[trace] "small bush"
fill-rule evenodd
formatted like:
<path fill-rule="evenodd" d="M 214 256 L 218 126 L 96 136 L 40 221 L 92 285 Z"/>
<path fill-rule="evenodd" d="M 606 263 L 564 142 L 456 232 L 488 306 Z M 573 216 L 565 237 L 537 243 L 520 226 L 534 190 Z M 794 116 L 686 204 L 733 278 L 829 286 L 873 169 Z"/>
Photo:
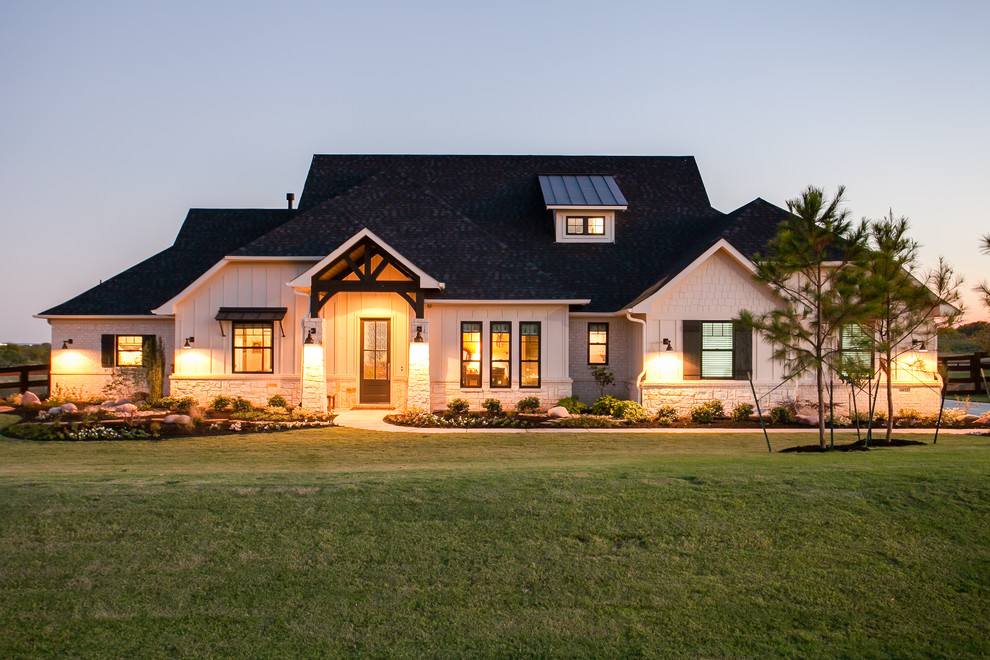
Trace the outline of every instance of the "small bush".
<path fill-rule="evenodd" d="M 539 410 L 540 404 L 539 399 L 535 396 L 529 396 L 522 399 L 517 403 L 516 407 L 518 411 L 523 412 L 535 413 Z"/>
<path fill-rule="evenodd" d="M 770 410 L 769 416 L 772 424 L 787 424 L 794 423 L 796 416 L 787 406 L 777 406 Z"/>
<path fill-rule="evenodd" d="M 463 414 L 469 411 L 470 405 L 468 401 L 460 398 L 456 398 L 447 404 L 447 413 L 454 415 Z"/>
<path fill-rule="evenodd" d="M 731 419 L 737 422 L 748 421 L 750 416 L 754 413 L 754 408 L 753 404 L 746 402 L 741 402 L 732 410 Z"/>
<path fill-rule="evenodd" d="M 923 415 L 915 409 L 911 408 L 903 408 L 898 411 L 897 418 L 915 421 L 922 419 Z"/>
<path fill-rule="evenodd" d="M 167 396 L 148 403 L 155 408 L 163 408 L 176 413 L 188 415 L 195 404 L 195 400 L 192 396 L 183 397 Z"/>
<path fill-rule="evenodd" d="M 217 395 L 212 401 L 210 407 L 217 411 L 223 411 L 230 407 L 233 401 L 232 397 L 230 397 L 223 395 Z"/>
<path fill-rule="evenodd" d="M 882 425 L 886 424 L 887 416 L 885 411 L 874 411 L 874 425 Z"/>
<path fill-rule="evenodd" d="M 503 408 L 501 403 L 499 400 L 492 398 L 488 398 L 483 402 L 482 406 L 490 415 L 494 416 L 499 415 L 503 412 Z"/>
<path fill-rule="evenodd" d="M 621 402 L 618 399 L 609 395 L 605 395 L 596 400 L 590 409 L 593 415 L 607 415 L 612 416 L 616 406 Z"/>
<path fill-rule="evenodd" d="M 698 405 L 690 410 L 690 417 L 694 423 L 705 424 L 712 423 L 716 418 L 724 417 L 724 411 L 722 402 L 716 399 L 714 399 Z"/>
<path fill-rule="evenodd" d="M 232 410 L 236 413 L 246 413 L 252 411 L 255 407 L 247 400 L 238 396 L 232 402 Z"/>
<path fill-rule="evenodd" d="M 588 406 L 579 401 L 576 396 L 571 396 L 562 398 L 556 402 L 556 406 L 565 408 L 571 415 L 584 413 L 588 410 Z"/>
<path fill-rule="evenodd" d="M 671 426 L 678 418 L 678 413 L 676 408 L 670 405 L 660 406 L 657 412 L 655 418 L 658 424 L 665 426 Z"/>
<path fill-rule="evenodd" d="M 622 401 L 619 407 L 615 414 L 630 423 L 636 423 L 649 421 L 650 417 L 645 408 L 637 402 L 629 401 Z"/>
<path fill-rule="evenodd" d="M 268 398 L 267 402 L 269 407 L 275 407 L 284 409 L 288 407 L 288 403 L 284 397 L 280 394 L 276 394 Z"/>
<path fill-rule="evenodd" d="M 615 428 L 620 425 L 606 417 L 602 417 L 586 415 L 585 416 L 565 418 L 559 420 L 555 422 L 555 426 L 562 428 Z"/>

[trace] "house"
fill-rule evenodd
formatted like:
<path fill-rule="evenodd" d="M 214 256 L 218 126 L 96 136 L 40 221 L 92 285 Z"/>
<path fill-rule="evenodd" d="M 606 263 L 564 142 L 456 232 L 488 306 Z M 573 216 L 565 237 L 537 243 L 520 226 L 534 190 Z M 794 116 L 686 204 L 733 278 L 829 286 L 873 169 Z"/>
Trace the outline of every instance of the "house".
<path fill-rule="evenodd" d="M 98 392 L 116 370 L 139 368 L 150 347 L 161 346 L 166 357 L 166 392 L 207 402 L 218 394 L 238 395 L 260 404 L 276 393 L 310 408 L 368 406 L 438 409 L 458 397 L 476 406 L 493 397 L 509 407 L 530 394 L 547 406 L 570 394 L 590 403 L 600 395 L 592 371 L 602 366 L 616 375 L 615 396 L 641 401 L 650 410 L 669 403 L 685 411 L 700 401 L 718 397 L 729 407 L 752 398 L 748 373 L 765 406 L 783 398 L 814 399 L 811 380 L 782 383 L 783 365 L 771 360 L 771 346 L 732 322 L 742 308 L 761 313 L 777 305 L 773 292 L 753 279 L 751 256 L 766 244 L 787 212 L 759 198 L 727 215 L 712 208 L 693 157 L 370 155 L 316 155 L 296 209 L 265 209 L 190 209 L 173 245 L 134 267 L 39 315 L 52 324 L 52 385 L 80 393 Z M 938 384 L 934 351 L 914 354 L 896 367 L 898 406 L 927 410 L 938 408 Z"/>

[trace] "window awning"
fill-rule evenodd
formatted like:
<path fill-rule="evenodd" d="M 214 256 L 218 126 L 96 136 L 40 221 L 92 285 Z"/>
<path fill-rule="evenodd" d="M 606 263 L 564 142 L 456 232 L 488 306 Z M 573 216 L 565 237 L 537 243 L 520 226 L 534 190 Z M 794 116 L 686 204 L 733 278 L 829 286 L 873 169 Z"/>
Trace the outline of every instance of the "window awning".
<path fill-rule="evenodd" d="M 283 307 L 220 307 L 214 320 L 221 321 L 245 321 L 249 322 L 256 321 L 282 321 L 287 312 L 287 308 Z"/>
<path fill-rule="evenodd" d="M 609 208 L 619 210 L 626 210 L 628 203 L 612 176 L 594 175 L 540 175 L 539 180 L 546 208 Z"/>

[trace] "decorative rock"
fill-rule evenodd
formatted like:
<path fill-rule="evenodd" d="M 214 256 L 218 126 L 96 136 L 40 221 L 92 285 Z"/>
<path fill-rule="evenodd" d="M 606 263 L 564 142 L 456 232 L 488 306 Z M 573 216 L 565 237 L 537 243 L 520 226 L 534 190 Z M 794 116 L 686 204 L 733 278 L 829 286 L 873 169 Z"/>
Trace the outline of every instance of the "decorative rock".
<path fill-rule="evenodd" d="M 958 418 L 957 421 L 965 423 L 970 423 L 978 421 L 980 418 L 976 415 L 971 414 L 967 414 Z"/>
<path fill-rule="evenodd" d="M 124 398 L 117 399 L 114 405 L 119 408 L 119 406 L 132 404 L 132 401 L 128 399 Z"/>
<path fill-rule="evenodd" d="M 983 416 L 976 420 L 975 424 L 986 425 L 990 425 L 990 414 L 988 414 Z"/>
<path fill-rule="evenodd" d="M 549 418 L 554 419 L 561 418 L 568 418 L 571 416 L 565 407 L 561 406 L 557 406 L 549 409 L 547 414 Z"/>
<path fill-rule="evenodd" d="M 100 407 L 95 405 L 89 405 L 85 407 L 84 407 L 82 411 L 84 413 L 92 413 L 96 412 L 100 410 Z"/>
<path fill-rule="evenodd" d="M 62 413 L 62 408 L 58 406 L 47 409 L 49 410 L 48 411 L 48 415 L 58 415 Z"/>
<path fill-rule="evenodd" d="M 129 415 L 135 414 L 138 410 L 137 406 L 131 403 L 124 403 L 116 406 L 115 411 L 120 414 Z"/>
<path fill-rule="evenodd" d="M 116 408 L 116 404 L 113 400 L 108 400 L 101 403 L 99 407 L 104 410 L 110 410 Z"/>
<path fill-rule="evenodd" d="M 61 413 L 74 413 L 79 411 L 76 405 L 72 403 L 67 403 L 61 406 Z"/>
<path fill-rule="evenodd" d="M 163 423 L 168 424 L 191 425 L 192 421 L 191 417 L 187 415 L 174 414 L 170 414 L 164 417 Z"/>
<path fill-rule="evenodd" d="M 813 414 L 809 414 L 807 415 L 797 415 L 795 419 L 797 423 L 812 426 L 817 426 L 819 422 L 818 416 Z"/>
<path fill-rule="evenodd" d="M 27 390 L 22 396 L 21 401 L 22 405 L 39 405 L 40 401 L 39 397 L 35 394 Z"/>

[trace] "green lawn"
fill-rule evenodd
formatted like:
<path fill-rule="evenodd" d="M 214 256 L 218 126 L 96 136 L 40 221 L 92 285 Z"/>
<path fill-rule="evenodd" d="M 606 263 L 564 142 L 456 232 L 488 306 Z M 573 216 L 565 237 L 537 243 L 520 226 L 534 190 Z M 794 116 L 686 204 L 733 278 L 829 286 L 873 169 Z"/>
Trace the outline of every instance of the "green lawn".
<path fill-rule="evenodd" d="M 432 656 L 535 657 L 990 656 L 990 438 L 941 435 L 938 445 L 831 454 L 767 454 L 762 436 L 607 434 L 381 434 L 333 429 L 155 442 L 36 443 L 0 438 L 0 657 Z M 814 441 L 811 435 L 771 437 L 776 449 Z"/>

